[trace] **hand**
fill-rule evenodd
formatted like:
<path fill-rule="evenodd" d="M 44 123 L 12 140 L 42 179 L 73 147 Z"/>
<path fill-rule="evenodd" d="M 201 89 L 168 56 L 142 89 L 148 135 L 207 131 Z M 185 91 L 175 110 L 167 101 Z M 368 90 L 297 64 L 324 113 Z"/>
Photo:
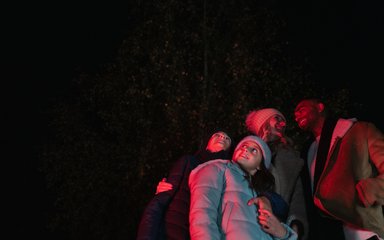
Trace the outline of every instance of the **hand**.
<path fill-rule="evenodd" d="M 271 204 L 267 197 L 263 196 L 258 197 L 254 198 L 253 198 L 248 201 L 248 205 L 252 205 L 253 204 L 257 205 L 258 209 L 262 209 L 267 210 L 271 212 L 272 212 L 272 209 Z"/>
<path fill-rule="evenodd" d="M 273 215 L 270 211 L 263 209 L 259 209 L 259 214 L 258 219 L 261 226 L 264 231 L 278 238 L 283 238 L 287 233 L 287 232 L 286 228 L 282 225 L 277 217 Z"/>
<path fill-rule="evenodd" d="M 166 180 L 168 179 L 164 178 L 158 183 L 157 187 L 156 192 L 155 194 L 159 194 L 157 193 L 168 191 L 173 189 L 173 188 L 172 184 L 166 182 Z"/>
<path fill-rule="evenodd" d="M 297 234 L 299 238 L 297 239 L 300 239 L 300 234 L 299 236 L 300 231 L 299 233 L 299 229 L 298 225 L 294 224 L 291 224 L 290 226 Z"/>

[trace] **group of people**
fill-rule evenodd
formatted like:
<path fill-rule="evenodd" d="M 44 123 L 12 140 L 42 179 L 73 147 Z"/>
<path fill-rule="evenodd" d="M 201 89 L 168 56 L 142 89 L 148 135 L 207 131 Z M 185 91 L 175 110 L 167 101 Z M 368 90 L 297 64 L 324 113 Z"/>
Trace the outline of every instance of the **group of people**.
<path fill-rule="evenodd" d="M 228 131 L 218 130 L 211 134 L 195 154 L 184 156 L 175 163 L 167 178 L 159 182 L 156 194 L 144 211 L 137 234 L 137 239 L 290 239 L 371 239 L 384 239 L 384 134 L 371 123 L 349 119 L 338 118 L 328 113 L 324 102 L 317 99 L 304 99 L 298 103 L 294 111 L 295 119 L 300 129 L 311 132 L 314 140 L 301 156 L 293 147 L 292 140 L 285 136 L 286 118 L 279 110 L 272 108 L 253 110 L 246 117 L 245 124 L 250 134 L 239 141 L 231 155 L 234 145 Z"/>

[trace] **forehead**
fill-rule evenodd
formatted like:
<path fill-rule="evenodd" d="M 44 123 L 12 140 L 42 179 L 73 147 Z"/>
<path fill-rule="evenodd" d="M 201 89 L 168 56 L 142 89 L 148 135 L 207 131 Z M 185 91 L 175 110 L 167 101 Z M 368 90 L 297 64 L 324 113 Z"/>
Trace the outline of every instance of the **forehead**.
<path fill-rule="evenodd" d="M 279 114 L 275 114 L 269 119 L 275 119 L 284 120 L 284 117 Z"/>
<path fill-rule="evenodd" d="M 314 103 L 308 100 L 303 100 L 305 101 L 302 101 L 296 106 L 295 111 L 297 111 L 301 108 L 305 107 L 309 107 L 313 106 Z"/>
<path fill-rule="evenodd" d="M 241 146 L 247 145 L 245 146 L 248 146 L 258 148 L 260 148 L 258 144 L 255 142 L 251 140 L 247 140 L 243 142 L 242 141 Z"/>
<path fill-rule="evenodd" d="M 215 136 L 219 135 L 223 135 L 228 137 L 228 136 L 225 132 L 221 131 L 217 131 L 219 132 L 215 132 L 212 136 L 212 137 Z"/>

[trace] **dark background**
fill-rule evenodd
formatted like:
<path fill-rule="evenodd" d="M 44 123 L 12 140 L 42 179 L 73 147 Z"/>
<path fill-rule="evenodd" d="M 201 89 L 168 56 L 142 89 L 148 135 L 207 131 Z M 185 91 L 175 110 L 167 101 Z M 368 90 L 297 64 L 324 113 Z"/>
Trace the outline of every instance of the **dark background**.
<path fill-rule="evenodd" d="M 69 82 L 81 72 L 96 72 L 104 63 L 113 62 L 121 43 L 135 25 L 134 18 L 128 14 L 133 2 L 119 5 L 106 4 L 78 5 L 48 6 L 35 4 L 20 6 L 10 6 L 6 20 L 5 33 L 6 70 L 10 70 L 11 86 L 16 86 L 20 94 L 17 98 L 33 101 L 35 105 L 46 107 L 50 97 L 67 93 Z M 335 3 L 331 1 L 295 1 L 288 3 L 276 1 L 284 10 L 288 20 L 288 28 L 291 34 L 292 44 L 296 46 L 298 51 L 307 51 L 311 57 L 311 61 L 317 65 L 316 80 L 331 90 L 343 88 L 351 89 L 354 98 L 359 102 L 363 102 L 367 106 L 362 113 L 363 118 L 369 118 L 380 126 L 383 119 L 382 115 L 375 111 L 381 106 L 380 98 L 382 91 L 378 84 L 383 80 L 383 17 L 381 13 L 384 4 L 378 0 L 366 2 L 360 1 L 351 2 L 347 1 L 339 1 Z"/>
<path fill-rule="evenodd" d="M 131 9 L 140 3 L 134 1 L 120 5 L 102 4 L 49 6 L 37 3 L 7 7 L 7 13 L 4 17 L 5 29 L 4 39 L 5 65 L 4 83 L 5 123 L 6 150 L 11 168 L 5 175 L 10 181 L 8 196 L 11 212 L 8 223 L 17 225 L 17 231 L 21 234 L 42 236 L 47 238 L 60 236 L 64 239 L 76 239 L 63 228 L 58 227 L 48 228 L 56 221 L 61 224 L 75 219 L 82 223 L 81 219 L 86 217 L 68 213 L 60 209 L 68 219 L 52 220 L 51 216 L 59 212 L 54 204 L 60 194 L 52 190 L 64 178 L 68 181 L 65 167 L 58 168 L 57 180 L 47 172 L 47 167 L 40 170 L 44 151 L 51 153 L 57 150 L 42 150 L 44 146 L 49 145 L 57 132 L 52 123 L 52 113 L 60 102 L 69 103 L 79 94 L 73 90 L 73 79 L 84 73 L 94 76 L 103 71 L 106 64 L 115 62 L 120 48 L 124 40 L 131 36 L 138 22 Z M 383 92 L 381 88 L 383 76 L 383 5 L 382 1 L 364 1 L 295 1 L 288 3 L 284 1 L 272 1 L 286 18 L 287 24 L 286 29 L 293 55 L 307 54 L 312 65 L 314 65 L 312 79 L 330 92 L 336 92 L 341 89 L 349 89 L 352 101 L 348 104 L 362 104 L 357 108 L 351 108 L 349 115 L 374 122 L 380 129 L 384 129 L 384 117 L 381 112 Z M 144 203 L 153 194 L 157 180 L 163 175 L 156 173 L 141 186 L 124 193 L 128 195 L 145 189 L 146 194 L 138 200 L 143 202 L 133 214 L 137 218 Z M 153 165 L 168 170 L 168 164 L 181 154 L 192 149 L 179 147 L 171 154 L 167 155 L 167 164 Z M 106 232 L 110 231 L 116 233 L 115 240 L 127 233 L 110 227 Z M 133 185 L 131 180 L 120 188 L 121 192 Z M 131 206 L 127 209 L 121 209 L 122 214 L 129 215 Z M 68 159 L 74 157 L 63 149 L 62 155 L 69 154 Z M 100 233 L 99 239 L 106 239 L 104 233 Z M 135 157 L 128 157 L 128 161 L 135 161 Z M 119 222 L 119 216 L 112 216 L 115 220 Z M 122 227 L 126 219 L 121 217 Z M 181 24 L 181 29 L 189 26 Z M 134 233 L 128 231 L 131 237 Z"/>

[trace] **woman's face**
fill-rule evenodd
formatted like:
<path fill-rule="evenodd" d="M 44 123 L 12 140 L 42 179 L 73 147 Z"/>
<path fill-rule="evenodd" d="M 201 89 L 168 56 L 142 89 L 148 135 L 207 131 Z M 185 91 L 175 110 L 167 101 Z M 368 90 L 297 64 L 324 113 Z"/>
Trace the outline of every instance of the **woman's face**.
<path fill-rule="evenodd" d="M 224 132 L 220 131 L 213 134 L 208 142 L 206 149 L 212 152 L 218 152 L 223 150 L 227 150 L 230 147 L 231 143 L 231 138 Z"/>
<path fill-rule="evenodd" d="M 242 168 L 252 175 L 259 169 L 263 158 L 262 151 L 259 145 L 257 144 L 253 141 L 246 141 L 242 143 L 241 144 L 241 145 L 237 147 L 233 155 L 233 161 L 237 162 L 238 164 L 242 166 Z"/>
<path fill-rule="evenodd" d="M 278 115 L 274 115 L 266 121 L 266 122 L 262 127 L 261 131 L 259 132 L 260 136 L 264 141 L 269 142 L 277 140 L 283 137 L 286 126 L 286 122 L 284 118 L 282 116 Z"/>

